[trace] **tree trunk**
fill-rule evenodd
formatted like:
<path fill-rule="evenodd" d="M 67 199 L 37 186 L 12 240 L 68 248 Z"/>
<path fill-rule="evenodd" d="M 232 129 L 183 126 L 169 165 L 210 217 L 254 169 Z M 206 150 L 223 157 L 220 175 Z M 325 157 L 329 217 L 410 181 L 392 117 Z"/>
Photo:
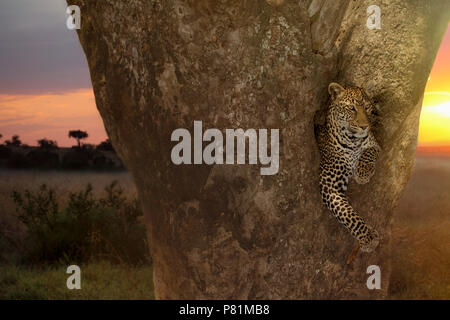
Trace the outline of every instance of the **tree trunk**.
<path fill-rule="evenodd" d="M 134 178 L 144 208 L 149 242 L 154 262 L 155 295 L 160 299 L 215 299 L 386 298 L 390 273 L 390 246 L 392 210 L 413 168 L 422 97 L 429 73 L 449 18 L 449 1 L 415 1 L 233 0 L 228 1 L 206 0 L 76 0 L 69 3 L 80 5 L 82 21 L 79 37 L 89 64 L 97 105 L 112 143 Z M 346 265 L 346 259 L 355 243 L 347 231 L 335 220 L 322 203 L 318 189 L 319 155 L 314 135 L 315 114 L 326 107 L 328 85 L 331 81 L 363 87 L 378 101 L 381 118 L 375 134 L 383 148 L 374 177 L 368 185 L 360 186 L 352 182 L 349 191 L 350 202 L 381 235 L 380 246 L 372 253 L 358 253 L 352 263 Z M 174 165 L 171 160 L 171 132 L 178 128 L 186 128 L 193 132 L 193 120 L 203 120 L 203 129 L 280 128 L 280 169 L 278 174 L 262 176 L 256 165 Z M 369 290 L 366 285 L 368 265 L 378 265 L 381 269 L 382 290 Z M 365 11 L 373 3 L 381 7 L 381 29 L 369 30 L 366 24 L 369 14 Z"/>

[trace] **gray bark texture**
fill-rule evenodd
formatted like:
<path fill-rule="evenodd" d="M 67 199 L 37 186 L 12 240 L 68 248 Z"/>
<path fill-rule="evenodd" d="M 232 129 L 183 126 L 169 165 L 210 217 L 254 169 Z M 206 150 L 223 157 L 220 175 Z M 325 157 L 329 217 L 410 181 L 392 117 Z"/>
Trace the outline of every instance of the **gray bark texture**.
<path fill-rule="evenodd" d="M 81 7 L 81 28 L 79 38 L 88 60 L 97 106 L 111 141 L 133 176 L 144 208 L 149 242 L 154 262 L 155 296 L 160 299 L 373 299 L 387 297 L 390 272 L 390 240 L 393 208 L 410 175 L 414 162 L 421 103 L 426 82 L 449 19 L 449 1 L 345 0 L 184 0 L 74 0 L 68 2 Z M 335 220 L 322 203 L 318 187 L 319 154 L 314 134 L 314 125 L 328 102 L 327 86 L 331 81 L 364 87 L 379 105 L 380 117 L 375 133 L 383 149 L 373 180 L 363 187 L 351 182 L 348 194 L 350 201 L 367 222 L 377 229 L 381 238 L 379 247 L 371 254 L 358 253 L 352 263 L 346 265 L 346 259 L 355 243 L 349 232 Z M 276 128 L 280 129 L 280 172 L 272 176 L 261 176 L 257 165 L 174 165 L 171 161 L 171 132 L 177 128 L 193 129 L 193 120 L 203 120 L 203 128 Z M 382 290 L 368 290 L 366 269 L 370 265 L 381 266 Z M 368 7 L 374 4 L 381 8 L 381 29 L 369 30 L 366 26 Z"/>

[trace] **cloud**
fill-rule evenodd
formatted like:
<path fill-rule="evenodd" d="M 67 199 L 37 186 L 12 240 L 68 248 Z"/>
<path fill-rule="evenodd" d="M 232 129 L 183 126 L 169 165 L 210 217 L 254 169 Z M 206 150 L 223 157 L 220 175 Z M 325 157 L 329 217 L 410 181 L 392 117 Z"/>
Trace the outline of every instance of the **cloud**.
<path fill-rule="evenodd" d="M 90 88 L 91 84 L 86 59 L 77 38 L 76 32 L 66 28 L 65 22 L 67 18 L 65 11 L 65 1 L 59 0 L 1 0 L 0 5 L 0 94 L 32 94 L 69 91 L 79 88 Z"/>

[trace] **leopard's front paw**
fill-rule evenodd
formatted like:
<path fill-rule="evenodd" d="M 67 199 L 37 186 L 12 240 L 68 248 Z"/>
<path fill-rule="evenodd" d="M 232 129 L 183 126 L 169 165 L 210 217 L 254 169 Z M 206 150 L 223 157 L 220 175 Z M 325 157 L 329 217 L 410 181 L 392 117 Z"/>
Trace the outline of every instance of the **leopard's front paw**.
<path fill-rule="evenodd" d="M 370 177 L 366 176 L 361 176 L 356 174 L 354 177 L 354 180 L 359 184 L 366 184 L 370 181 Z"/>
<path fill-rule="evenodd" d="M 378 232 L 371 227 L 368 226 L 368 230 L 367 233 L 360 238 L 359 239 L 360 250 L 364 252 L 371 252 L 378 246 L 379 242 L 379 236 Z"/>
<path fill-rule="evenodd" d="M 356 169 L 354 176 L 355 181 L 359 184 L 366 184 L 369 182 L 375 171 L 375 165 L 371 163 L 367 164 L 365 164 L 359 163 Z"/>

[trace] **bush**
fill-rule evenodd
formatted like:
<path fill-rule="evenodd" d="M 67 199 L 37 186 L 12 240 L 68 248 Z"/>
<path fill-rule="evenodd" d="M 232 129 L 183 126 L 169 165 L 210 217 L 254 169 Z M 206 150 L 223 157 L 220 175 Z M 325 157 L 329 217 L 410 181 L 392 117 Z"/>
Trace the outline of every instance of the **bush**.
<path fill-rule="evenodd" d="M 29 160 L 33 167 L 49 169 L 54 169 L 59 167 L 59 158 L 58 154 L 51 151 L 43 148 L 44 149 L 37 149 L 30 152 L 29 152 L 27 156 Z"/>
<path fill-rule="evenodd" d="M 102 154 L 100 154 L 93 157 L 93 168 L 97 170 L 111 170 L 116 169 L 115 163 L 111 160 Z"/>
<path fill-rule="evenodd" d="M 123 190 L 115 181 L 105 188 L 106 196 L 98 199 L 94 198 L 91 184 L 81 191 L 70 193 L 68 199 L 61 209 L 58 203 L 54 190 L 43 184 L 37 192 L 24 191 L 24 194 L 14 191 L 13 196 L 19 219 L 27 226 L 26 237 L 26 250 L 23 262 L 30 263 L 81 263 L 96 259 L 106 259 L 112 262 L 123 262 L 133 264 L 149 262 L 148 250 L 144 225 L 138 220 L 142 213 L 137 200 L 128 200 L 123 194 Z"/>
<path fill-rule="evenodd" d="M 110 151 L 115 152 L 115 151 L 110 140 L 109 139 L 105 139 L 107 140 L 101 142 L 96 148 L 97 150 L 104 151 Z"/>
<path fill-rule="evenodd" d="M 63 167 L 67 169 L 79 169 L 86 168 L 90 167 L 90 160 L 91 156 L 90 153 L 80 148 L 74 148 L 68 152 L 63 156 L 62 163 Z"/>
<path fill-rule="evenodd" d="M 11 148 L 1 145 L 0 146 L 0 159 L 7 159 L 11 156 L 12 152 Z"/>
<path fill-rule="evenodd" d="M 50 140 L 45 138 L 43 139 L 37 140 L 38 144 L 41 149 L 58 149 L 58 146 L 56 141 L 54 140 Z"/>
<path fill-rule="evenodd" d="M 32 165 L 27 155 L 21 152 L 13 152 L 12 154 L 7 161 L 7 166 L 10 168 L 17 169 L 21 169 L 30 168 Z"/>

